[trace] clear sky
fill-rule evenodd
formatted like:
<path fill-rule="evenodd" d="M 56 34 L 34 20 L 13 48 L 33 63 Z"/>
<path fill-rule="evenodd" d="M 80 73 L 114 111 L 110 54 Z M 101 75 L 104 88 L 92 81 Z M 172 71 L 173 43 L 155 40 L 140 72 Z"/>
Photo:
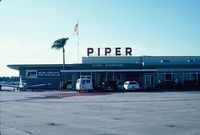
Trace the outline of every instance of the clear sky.
<path fill-rule="evenodd" d="M 62 50 L 52 50 L 51 47 L 52 43 L 57 39 L 64 37 L 69 37 L 69 40 L 66 45 L 66 63 L 73 63 L 77 62 L 77 40 L 75 36 L 73 36 L 73 29 L 78 19 L 79 21 L 80 57 L 86 55 L 86 47 L 118 47 L 128 46 L 133 48 L 134 50 L 133 56 L 144 55 L 159 55 L 166 56 L 173 55 L 177 56 L 181 55 L 199 56 L 200 52 L 200 0 L 1 0 L 0 5 L 0 76 L 9 76 L 18 75 L 17 71 L 5 67 L 9 64 L 62 64 Z"/>

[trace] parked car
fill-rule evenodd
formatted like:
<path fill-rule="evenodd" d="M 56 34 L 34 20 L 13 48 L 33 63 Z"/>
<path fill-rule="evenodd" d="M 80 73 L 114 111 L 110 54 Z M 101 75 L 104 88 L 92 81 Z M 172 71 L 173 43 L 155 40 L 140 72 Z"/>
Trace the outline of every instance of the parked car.
<path fill-rule="evenodd" d="M 125 91 L 132 91 L 141 89 L 139 83 L 135 81 L 127 81 L 124 83 L 124 87 Z"/>
<path fill-rule="evenodd" d="M 100 82 L 99 86 L 99 90 L 104 91 L 113 92 L 111 91 L 116 91 L 117 89 L 117 87 L 116 82 L 112 81 L 102 81 L 104 82 Z"/>
<path fill-rule="evenodd" d="M 124 82 L 121 82 L 117 83 L 117 90 L 121 92 L 123 92 L 125 90 L 124 87 Z"/>
<path fill-rule="evenodd" d="M 81 78 L 83 79 L 78 79 L 76 85 L 76 89 L 78 92 L 83 91 L 92 92 L 93 90 L 93 84 L 91 79 L 85 78 Z"/>

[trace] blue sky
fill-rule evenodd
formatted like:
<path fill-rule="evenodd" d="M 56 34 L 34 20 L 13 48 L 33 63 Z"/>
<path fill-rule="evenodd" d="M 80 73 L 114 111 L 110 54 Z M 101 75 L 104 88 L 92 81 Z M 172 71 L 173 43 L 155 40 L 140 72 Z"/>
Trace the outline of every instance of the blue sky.
<path fill-rule="evenodd" d="M 200 0 L 58 0 L 54 1 L 46 0 L 2 0 L 0 3 L 0 59 L 1 63 L 0 68 L 0 76 L 7 76 L 18 75 L 18 72 L 6 67 L 9 64 L 46 64 L 51 63 L 53 64 L 62 63 L 62 51 L 52 50 L 51 46 L 54 40 L 64 37 L 69 37 L 70 39 L 66 47 L 66 63 L 77 63 L 77 42 L 76 37 L 73 36 L 73 29 L 78 19 L 79 20 L 80 56 L 85 56 L 87 47 L 121 47 L 128 46 L 133 48 L 134 50 L 133 56 L 144 55 L 160 55 L 164 56 L 173 55 L 190 55 L 195 56 L 200 54 L 200 48 L 199 50 L 200 40 Z"/>

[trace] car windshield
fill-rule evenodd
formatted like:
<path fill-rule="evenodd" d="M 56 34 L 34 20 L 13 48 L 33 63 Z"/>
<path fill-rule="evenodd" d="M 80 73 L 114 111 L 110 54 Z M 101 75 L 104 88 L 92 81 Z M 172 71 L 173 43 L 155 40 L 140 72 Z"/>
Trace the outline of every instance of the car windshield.
<path fill-rule="evenodd" d="M 81 84 L 85 84 L 85 80 L 81 80 Z"/>
<path fill-rule="evenodd" d="M 90 80 L 86 80 L 86 83 L 90 83 Z"/>

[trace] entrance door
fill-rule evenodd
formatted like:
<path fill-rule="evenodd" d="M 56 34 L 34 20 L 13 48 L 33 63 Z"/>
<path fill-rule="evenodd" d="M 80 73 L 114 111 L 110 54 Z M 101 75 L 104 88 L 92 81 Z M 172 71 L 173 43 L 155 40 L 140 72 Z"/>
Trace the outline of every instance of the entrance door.
<path fill-rule="evenodd" d="M 151 74 L 147 74 L 149 75 L 144 75 L 144 86 L 145 88 L 152 87 L 153 87 L 153 75 Z"/>

